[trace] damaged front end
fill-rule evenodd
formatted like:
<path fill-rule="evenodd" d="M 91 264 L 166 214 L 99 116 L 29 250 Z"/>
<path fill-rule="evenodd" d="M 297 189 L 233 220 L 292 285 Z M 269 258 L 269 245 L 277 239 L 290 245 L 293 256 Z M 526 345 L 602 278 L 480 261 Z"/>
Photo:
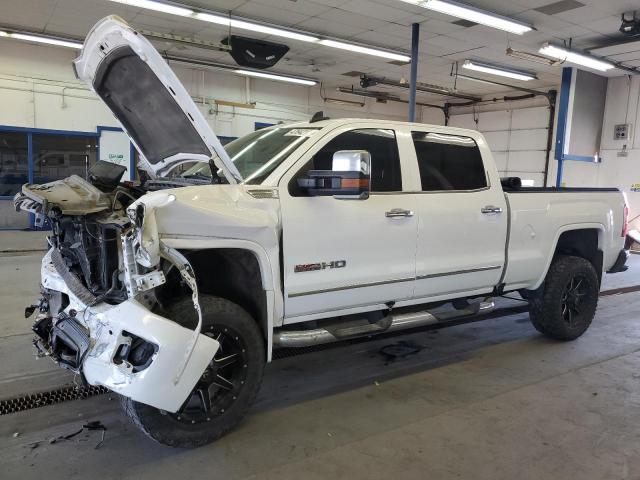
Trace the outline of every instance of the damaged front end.
<path fill-rule="evenodd" d="M 170 193 L 161 191 L 148 195 L 140 188 L 89 181 L 75 176 L 43 185 L 25 185 L 13 200 L 17 208 L 34 214 L 38 223 L 50 222 L 52 231 L 49 241 L 50 247 L 43 259 L 41 269 L 42 299 L 24 312 L 29 316 L 37 311 L 33 329 L 36 334 L 34 342 L 39 356 L 48 356 L 61 366 L 79 374 L 88 384 L 104 386 L 134 400 L 170 412 L 177 412 L 189 395 L 219 347 L 218 342 L 200 333 L 201 319 L 196 281 L 190 263 L 180 252 L 165 245 L 160 241 L 155 221 L 155 211 L 171 203 L 174 198 Z M 163 303 L 158 292 L 167 282 L 170 277 L 186 292 L 190 290 L 199 321 L 195 329 L 189 329 L 162 315 Z"/>

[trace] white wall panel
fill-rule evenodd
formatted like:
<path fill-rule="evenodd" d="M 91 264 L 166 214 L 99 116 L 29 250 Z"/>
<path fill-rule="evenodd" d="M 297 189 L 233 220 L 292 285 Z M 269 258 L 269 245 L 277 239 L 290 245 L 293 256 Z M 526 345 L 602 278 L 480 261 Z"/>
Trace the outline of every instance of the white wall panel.
<path fill-rule="evenodd" d="M 501 152 L 508 151 L 509 147 L 509 131 L 492 131 L 490 132 L 484 132 L 484 135 L 492 151 L 497 152 Z"/>
<path fill-rule="evenodd" d="M 546 151 L 510 151 L 508 159 L 508 168 L 511 171 L 526 172 L 544 172 L 546 161 Z"/>
<path fill-rule="evenodd" d="M 530 108 L 515 110 L 512 111 L 512 119 L 511 128 L 515 130 L 522 129 L 532 129 L 541 128 L 545 129 L 548 127 L 549 119 L 549 107 Z"/>
<path fill-rule="evenodd" d="M 505 172 L 505 175 L 508 170 L 508 152 L 493 152 L 493 158 L 499 172 Z"/>
<path fill-rule="evenodd" d="M 32 95 L 28 92 L 4 89 L 0 88 L 0 125 L 13 125 L 15 121 L 19 125 L 26 125 L 32 122 L 34 113 L 33 108 Z"/>
<path fill-rule="evenodd" d="M 512 151 L 539 150 L 546 150 L 547 142 L 547 129 L 526 129 L 524 130 L 512 130 L 510 135 L 509 150 Z"/>
<path fill-rule="evenodd" d="M 476 125 L 473 118 L 473 115 L 469 114 L 462 114 L 460 115 L 452 115 L 450 118 L 449 126 L 460 128 L 470 129 L 477 130 Z"/>
<path fill-rule="evenodd" d="M 490 112 L 485 112 L 476 114 L 478 119 L 478 129 L 483 132 L 496 131 L 505 131 L 510 129 L 510 118 L 511 114 L 510 111 L 494 111 Z M 475 129 L 475 124 L 473 128 Z"/>

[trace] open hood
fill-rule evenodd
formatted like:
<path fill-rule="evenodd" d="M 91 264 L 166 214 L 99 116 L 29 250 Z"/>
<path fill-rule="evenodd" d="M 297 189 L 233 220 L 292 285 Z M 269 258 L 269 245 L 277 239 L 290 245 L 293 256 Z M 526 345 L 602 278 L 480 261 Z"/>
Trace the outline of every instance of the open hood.
<path fill-rule="evenodd" d="M 109 107 L 141 154 L 141 166 L 155 177 L 166 175 L 172 169 L 182 163 L 198 161 L 208 162 L 212 159 L 230 183 L 238 183 L 243 179 L 217 137 L 177 77 L 166 62 L 148 40 L 134 30 L 123 20 L 116 16 L 109 16 L 99 21 L 92 29 L 85 40 L 81 54 L 74 62 L 77 77 L 89 85 Z"/>

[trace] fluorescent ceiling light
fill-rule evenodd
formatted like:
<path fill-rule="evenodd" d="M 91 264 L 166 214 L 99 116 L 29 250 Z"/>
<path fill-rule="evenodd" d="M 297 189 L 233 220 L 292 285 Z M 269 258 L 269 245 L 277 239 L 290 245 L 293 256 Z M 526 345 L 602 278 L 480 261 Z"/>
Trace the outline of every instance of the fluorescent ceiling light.
<path fill-rule="evenodd" d="M 527 72 L 509 69 L 488 64 L 468 60 L 463 63 L 462 67 L 466 69 L 472 70 L 484 73 L 506 77 L 518 80 L 527 81 L 538 79 L 535 75 Z"/>
<path fill-rule="evenodd" d="M 615 68 L 615 65 L 611 63 L 593 56 L 576 52 L 565 48 L 546 43 L 540 48 L 539 53 L 563 61 L 565 61 L 600 71 L 606 71 Z"/>
<path fill-rule="evenodd" d="M 151 0 L 110 0 L 115 2 L 120 3 L 134 7 L 142 8 L 180 16 L 191 16 L 195 13 L 192 9 Z"/>
<path fill-rule="evenodd" d="M 319 39 L 313 36 L 269 26 L 260 24 L 253 23 L 220 15 L 198 12 L 193 15 L 196 19 L 226 26 L 277 36 L 308 42 L 317 42 Z"/>
<path fill-rule="evenodd" d="M 8 38 L 13 38 L 15 39 L 46 44 L 70 48 L 81 49 L 83 45 L 81 43 L 68 40 L 64 40 L 59 38 L 14 32 L 0 31 L 0 36 Z"/>
<path fill-rule="evenodd" d="M 309 86 L 314 86 L 317 82 L 313 80 L 296 77 L 292 77 L 281 75 L 272 74 L 263 72 L 259 72 L 250 70 L 237 69 L 233 71 L 238 74 L 254 77 L 262 78 L 292 83 Z"/>
<path fill-rule="evenodd" d="M 323 39 L 319 41 L 319 43 L 326 46 L 361 53 L 381 57 L 403 62 L 410 62 L 412 57 L 405 55 L 363 46 L 329 39 Z"/>
<path fill-rule="evenodd" d="M 410 3 L 435 11 L 463 19 L 520 35 L 533 30 L 533 26 L 529 24 L 515 20 L 511 18 L 483 10 L 458 2 L 447 0 L 402 0 L 408 3 Z"/>
<path fill-rule="evenodd" d="M 410 62 L 410 56 L 373 47 L 369 47 L 331 39 L 324 39 L 311 33 L 284 28 L 250 20 L 209 11 L 197 11 L 175 2 L 168 3 L 152 0 L 110 0 L 110 1 L 127 5 L 195 19 L 242 30 L 261 33 L 305 42 L 320 44 L 326 46 L 389 59 L 404 62 Z"/>

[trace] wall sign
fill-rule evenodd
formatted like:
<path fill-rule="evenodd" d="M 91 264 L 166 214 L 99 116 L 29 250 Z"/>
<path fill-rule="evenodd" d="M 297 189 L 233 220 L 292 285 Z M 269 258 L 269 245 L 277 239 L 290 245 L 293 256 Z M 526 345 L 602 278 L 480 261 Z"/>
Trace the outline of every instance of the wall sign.
<path fill-rule="evenodd" d="M 100 135 L 99 140 L 99 159 L 111 162 L 126 167 L 127 171 L 123 177 L 123 180 L 129 180 L 133 178 L 130 170 L 131 162 L 131 145 L 128 137 L 121 129 L 99 128 Z"/>

